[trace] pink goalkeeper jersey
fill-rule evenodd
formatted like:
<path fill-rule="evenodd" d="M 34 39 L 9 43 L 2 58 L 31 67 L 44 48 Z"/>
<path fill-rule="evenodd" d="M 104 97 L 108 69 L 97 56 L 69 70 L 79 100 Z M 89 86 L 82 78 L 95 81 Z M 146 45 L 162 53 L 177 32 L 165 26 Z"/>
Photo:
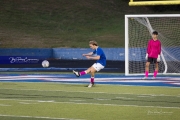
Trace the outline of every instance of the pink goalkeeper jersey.
<path fill-rule="evenodd" d="M 149 40 L 147 49 L 148 57 L 157 58 L 158 58 L 158 54 L 159 56 L 161 52 L 161 44 L 160 40 L 153 41 L 155 40 L 152 39 L 150 40 Z"/>

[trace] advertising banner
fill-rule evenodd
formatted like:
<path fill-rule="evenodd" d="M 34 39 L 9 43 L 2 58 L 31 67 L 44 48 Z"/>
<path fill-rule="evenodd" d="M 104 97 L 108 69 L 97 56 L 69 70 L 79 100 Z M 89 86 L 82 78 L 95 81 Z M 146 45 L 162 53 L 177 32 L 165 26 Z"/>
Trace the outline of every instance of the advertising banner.
<path fill-rule="evenodd" d="M 42 62 L 42 60 L 48 59 L 46 57 L 42 56 L 0 56 L 0 64 L 37 64 Z"/>

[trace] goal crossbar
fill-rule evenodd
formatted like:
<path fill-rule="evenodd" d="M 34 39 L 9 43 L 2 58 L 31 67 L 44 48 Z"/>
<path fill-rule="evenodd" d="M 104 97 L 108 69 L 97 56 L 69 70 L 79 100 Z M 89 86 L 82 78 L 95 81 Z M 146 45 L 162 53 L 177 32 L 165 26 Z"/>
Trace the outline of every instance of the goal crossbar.
<path fill-rule="evenodd" d="M 145 6 L 158 5 L 179 5 L 180 3 L 180 1 L 178 0 L 173 0 L 169 1 L 171 0 L 167 1 L 163 0 L 165 1 L 135 1 L 131 0 L 129 3 L 129 6 Z"/>

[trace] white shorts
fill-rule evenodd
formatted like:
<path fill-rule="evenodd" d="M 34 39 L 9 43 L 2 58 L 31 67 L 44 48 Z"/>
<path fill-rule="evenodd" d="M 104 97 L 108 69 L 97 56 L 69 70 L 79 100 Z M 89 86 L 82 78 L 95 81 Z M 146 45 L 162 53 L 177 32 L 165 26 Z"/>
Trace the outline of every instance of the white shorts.
<path fill-rule="evenodd" d="M 97 72 L 104 68 L 104 66 L 99 63 L 95 63 L 92 65 L 93 69 L 94 67 Z"/>

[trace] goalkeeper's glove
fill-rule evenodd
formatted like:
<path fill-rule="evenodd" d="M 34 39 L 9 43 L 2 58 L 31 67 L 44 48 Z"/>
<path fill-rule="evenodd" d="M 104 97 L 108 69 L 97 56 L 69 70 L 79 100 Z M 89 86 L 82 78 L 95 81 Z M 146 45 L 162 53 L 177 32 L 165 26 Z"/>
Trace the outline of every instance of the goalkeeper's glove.
<path fill-rule="evenodd" d="M 146 53 L 146 55 L 145 59 L 148 60 L 148 53 Z"/>
<path fill-rule="evenodd" d="M 158 55 L 157 62 L 160 62 L 160 55 Z"/>

